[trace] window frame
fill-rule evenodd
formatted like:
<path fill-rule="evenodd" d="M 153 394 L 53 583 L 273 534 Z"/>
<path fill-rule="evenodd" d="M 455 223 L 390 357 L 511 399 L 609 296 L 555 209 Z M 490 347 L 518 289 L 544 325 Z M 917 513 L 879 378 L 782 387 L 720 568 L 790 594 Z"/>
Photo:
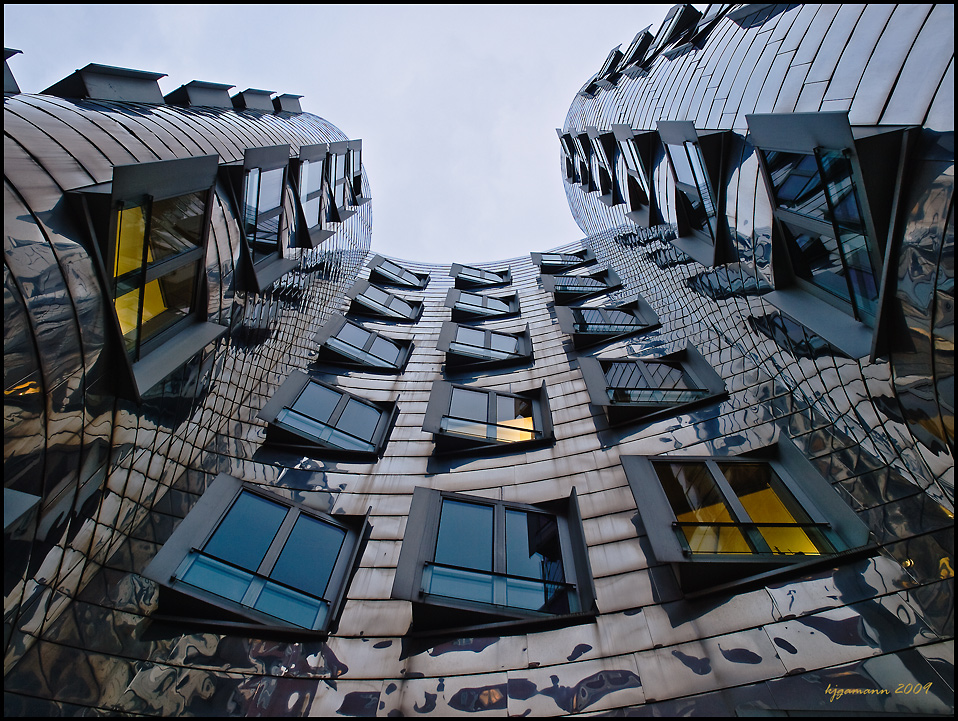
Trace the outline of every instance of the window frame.
<path fill-rule="evenodd" d="M 777 442 L 738 456 L 700 456 L 696 455 L 622 456 L 621 460 L 644 530 L 647 535 L 657 562 L 671 564 L 685 592 L 694 593 L 725 588 L 758 578 L 820 563 L 832 563 L 836 557 L 871 547 L 868 528 L 790 439 L 782 433 Z M 758 553 L 691 553 L 678 538 L 678 522 L 654 468 L 655 463 L 703 463 L 760 463 L 768 465 L 807 516 L 823 530 L 833 548 L 833 552 L 817 555 Z M 728 489 L 719 487 L 724 494 Z"/>
<path fill-rule="evenodd" d="M 457 263 L 453 263 L 450 269 L 449 276 L 455 279 L 454 287 L 461 290 L 468 290 L 503 287 L 512 284 L 511 267 L 503 270 L 491 270 Z M 468 275 L 468 271 L 477 271 L 481 274 L 488 274 L 496 276 L 499 280 L 493 280 Z"/>
<path fill-rule="evenodd" d="M 422 430 L 433 435 L 436 455 L 498 453 L 529 450 L 527 449 L 551 445 L 555 440 L 549 400 L 545 381 L 538 387 L 517 391 L 469 386 L 437 380 L 433 383 L 423 422 Z M 445 418 L 449 417 L 455 389 L 486 394 L 486 426 L 495 426 L 498 419 L 497 401 L 500 396 L 531 402 L 534 437 L 527 440 L 502 441 L 470 435 L 450 432 L 442 426 Z"/>
<path fill-rule="evenodd" d="M 585 307 L 555 306 L 556 316 L 562 331 L 571 337 L 575 350 L 580 351 L 621 339 L 653 331 L 662 327 L 658 316 L 640 294 L 630 301 L 613 305 L 594 307 Z M 579 328 L 579 322 L 576 318 L 576 314 L 586 310 L 595 310 L 607 316 L 607 311 L 614 310 L 624 312 L 633 316 L 637 322 L 634 329 L 599 333 L 593 332 Z"/>
<path fill-rule="evenodd" d="M 105 304 L 111 309 L 106 322 L 107 332 L 115 349 L 116 388 L 119 395 L 139 403 L 148 392 L 199 352 L 228 332 L 228 327 L 207 321 L 205 296 L 207 289 L 206 263 L 219 156 L 210 155 L 114 166 L 112 181 L 71 191 L 69 196 L 90 233 L 88 248 L 100 279 Z M 150 210 L 144 228 L 144 253 L 150 231 L 153 203 L 186 195 L 205 193 L 205 204 L 198 246 L 186 254 L 180 254 L 145 271 L 139 288 L 192 263 L 196 268 L 190 308 L 186 315 L 138 346 L 138 358 L 128 352 L 113 296 L 113 269 L 120 211 L 147 204 Z"/>
<path fill-rule="evenodd" d="M 591 249 L 585 248 L 571 253 L 561 252 L 534 252 L 530 254 L 532 262 L 540 269 L 540 274 L 559 274 L 579 268 L 595 265 L 598 261 Z M 571 260 L 561 263 L 553 263 L 546 259 L 552 256 L 566 256 Z"/>
<path fill-rule="evenodd" d="M 712 267 L 737 260 L 725 211 L 727 189 L 725 181 L 734 135 L 732 130 L 697 130 L 691 121 L 657 121 L 657 128 L 671 172 L 676 193 L 675 204 L 677 235 L 671 242 L 702 265 Z M 683 181 L 678 173 L 671 148 L 680 146 L 686 151 L 686 160 L 697 183 L 691 184 Z M 694 220 L 694 204 L 696 199 L 705 207 L 711 206 L 714 211 L 701 222 Z M 696 160 L 688 154 L 690 145 L 696 150 Z M 703 171 L 700 184 L 696 167 Z"/>
<path fill-rule="evenodd" d="M 625 202 L 618 181 L 617 164 L 619 149 L 612 131 L 601 131 L 594 127 L 586 127 L 593 156 L 597 160 L 598 170 L 599 200 L 608 206 L 612 207 Z"/>
<path fill-rule="evenodd" d="M 582 355 L 579 360 L 579 365 L 589 393 L 591 403 L 603 410 L 610 427 L 634 423 L 650 423 L 682 413 L 701 406 L 717 403 L 729 397 L 724 381 L 692 344 L 688 343 L 684 349 L 662 354 L 654 358 L 619 357 L 615 358 L 596 358 Z M 645 366 L 659 363 L 680 366 L 683 377 L 690 380 L 694 389 L 704 391 L 704 395 L 683 401 L 668 402 L 664 400 L 660 403 L 616 401 L 610 398 L 606 370 L 603 365 L 612 363 L 636 363 Z M 640 374 L 645 376 L 646 370 L 640 367 Z M 646 390 L 637 386 L 636 390 Z"/>
<path fill-rule="evenodd" d="M 376 254 L 367 264 L 369 271 L 369 281 L 380 286 L 403 288 L 411 290 L 422 290 L 426 288 L 430 279 L 430 274 L 416 273 L 409 270 L 393 260 Z M 384 273 L 382 269 L 385 264 L 391 264 L 396 266 L 402 271 L 409 274 L 417 279 L 416 283 L 402 281 Z"/>
<path fill-rule="evenodd" d="M 594 583 L 575 487 L 567 498 L 532 504 L 498 500 L 416 486 L 406 524 L 407 532 L 404 536 L 390 598 L 412 601 L 413 608 L 412 633 L 427 635 L 478 628 L 519 633 L 526 627 L 560 626 L 591 622 L 598 613 Z M 513 607 L 426 594 L 422 589 L 423 574 L 426 564 L 434 563 L 439 533 L 439 519 L 443 500 L 492 506 L 497 520 L 508 510 L 542 513 L 555 517 L 558 525 L 565 583 L 574 586 L 576 602 L 581 610 L 567 614 L 555 615 Z M 503 556 L 506 551 L 499 535 L 504 526 L 498 525 L 494 533 L 493 546 L 498 556 Z M 504 566 L 494 565 L 492 573 L 502 572 Z"/>
<path fill-rule="evenodd" d="M 512 318 L 520 314 L 518 294 L 514 292 L 509 295 L 501 296 L 492 295 L 488 296 L 470 291 L 465 291 L 455 288 L 449 288 L 443 305 L 451 309 L 451 319 L 456 322 L 463 323 Z M 508 307 L 506 311 L 494 314 L 484 314 L 469 310 L 477 306 L 460 303 L 463 293 L 478 298 L 496 300 L 506 302 Z"/>
<path fill-rule="evenodd" d="M 746 115 L 749 131 L 748 140 L 755 149 L 773 218 L 771 268 L 775 290 L 763 297 L 772 305 L 853 358 L 869 355 L 873 361 L 881 350 L 883 320 L 893 313 L 894 273 L 888 248 L 893 242 L 893 236 L 899 214 L 909 150 L 915 131 L 908 127 L 876 128 L 852 128 L 846 111 L 832 112 Z M 820 150 L 843 153 L 849 165 L 872 273 L 878 291 L 873 319 L 858 318 L 852 291 L 848 302 L 797 276 L 791 256 L 795 249 L 783 226 L 800 217 L 778 206 L 766 155 L 770 151 L 816 156 Z M 816 225 L 815 233 L 822 231 L 838 244 L 840 233 L 832 217 L 830 229 L 828 221 Z M 814 221 L 808 220 L 797 225 L 808 225 Z"/>
<path fill-rule="evenodd" d="M 410 358 L 414 345 L 413 341 L 390 338 L 372 330 L 366 328 L 340 313 L 335 313 L 321 327 L 314 337 L 314 342 L 320 345 L 318 356 L 319 363 L 366 373 L 391 374 L 398 374 L 403 371 Z M 351 343 L 339 339 L 340 343 L 346 344 L 363 353 L 369 353 L 377 339 L 382 339 L 395 346 L 398 350 L 396 365 L 371 365 L 349 355 L 347 351 L 336 349 L 332 339 L 338 339 L 338 335 L 346 325 L 355 326 L 369 335 L 362 348 L 358 348 Z"/>
<path fill-rule="evenodd" d="M 622 280 L 611 266 L 590 273 L 572 274 L 540 274 L 543 289 L 552 294 L 556 306 L 573 304 L 605 294 L 622 287 Z M 577 290 L 563 288 L 563 279 L 574 279 L 577 278 L 588 278 L 604 284 L 604 288 L 584 288 Z"/>
<path fill-rule="evenodd" d="M 143 576 L 156 582 L 160 589 L 160 611 L 151 615 L 154 620 L 169 621 L 179 624 L 191 622 L 221 630 L 246 630 L 256 633 L 265 632 L 323 638 L 336 631 L 346 599 L 347 593 L 371 533 L 370 510 L 363 516 L 331 515 L 298 501 L 286 498 L 266 487 L 246 482 L 225 473 L 220 473 L 158 551 L 143 572 Z M 328 610 L 325 621 L 320 627 L 311 629 L 289 623 L 285 624 L 280 619 L 176 578 L 177 571 L 191 554 L 205 548 L 242 493 L 248 493 L 285 507 L 287 516 L 270 543 L 270 550 L 282 546 L 289 537 L 296 519 L 304 515 L 344 531 L 344 542 L 331 569 L 326 591 Z M 247 572 L 259 579 L 270 578 L 257 570 Z"/>
<path fill-rule="evenodd" d="M 374 320 L 378 322 L 389 322 L 401 324 L 414 324 L 421 318 L 424 308 L 422 301 L 410 299 L 392 293 L 376 284 L 364 279 L 357 279 L 347 292 L 347 297 L 351 302 L 348 309 L 348 315 Z M 394 316 L 383 313 L 362 302 L 361 298 L 363 298 L 370 287 L 374 288 L 409 305 L 413 311 L 411 316 L 400 315 Z"/>
<path fill-rule="evenodd" d="M 571 134 L 565 133 L 557 127 L 556 131 L 560 142 L 560 146 L 563 152 L 564 164 L 564 181 L 571 184 L 578 184 L 580 180 L 578 167 L 576 147 L 572 140 Z"/>
<path fill-rule="evenodd" d="M 296 236 L 296 247 L 316 248 L 337 232 L 328 226 L 333 221 L 330 216 L 332 198 L 327 179 L 328 171 L 326 167 L 329 143 L 300 146 L 298 157 L 291 162 L 291 175 L 293 179 L 298 229 Z M 320 184 L 319 188 L 307 193 L 304 199 L 303 175 L 304 168 L 308 169 L 313 164 L 319 164 Z M 306 205 L 305 201 L 319 201 L 316 222 L 310 225 L 310 219 L 306 214 Z"/>
<path fill-rule="evenodd" d="M 446 354 L 445 359 L 446 370 L 453 372 L 499 368 L 531 363 L 533 356 L 530 329 L 527 323 L 523 331 L 518 333 L 482 328 L 457 323 L 453 321 L 445 321 L 441 327 L 436 349 Z M 492 335 L 500 335 L 515 338 L 517 342 L 517 351 L 504 358 L 492 358 L 460 352 L 453 346 L 456 344 L 492 350 Z M 479 347 L 457 341 L 460 328 L 466 328 L 484 334 L 484 345 Z"/>
<path fill-rule="evenodd" d="M 652 178 L 652 170 L 655 166 L 656 151 L 660 144 L 658 132 L 645 130 L 636 130 L 626 124 L 612 124 L 611 129 L 615 139 L 619 146 L 619 155 L 627 173 L 621 176 L 619 192 L 629 208 L 625 216 L 642 228 L 651 228 L 664 222 L 655 194 Z M 625 183 L 626 188 L 621 187 L 621 183 Z"/>
<path fill-rule="evenodd" d="M 265 444 L 279 448 L 285 448 L 314 457 L 322 457 L 338 460 L 375 461 L 383 456 L 398 415 L 398 399 L 391 401 L 374 401 L 343 390 L 334 385 L 317 379 L 301 371 L 293 370 L 255 417 L 267 422 Z M 336 422 L 341 418 L 349 401 L 355 401 L 379 411 L 379 417 L 369 440 L 359 439 L 373 447 L 369 450 L 340 448 L 328 445 L 315 438 L 307 436 L 281 424 L 278 418 L 285 409 L 294 411 L 293 406 L 310 383 L 334 392 L 340 396 L 331 413 L 329 422 L 316 420 L 323 425 L 348 435 L 354 435 L 338 429 Z"/>

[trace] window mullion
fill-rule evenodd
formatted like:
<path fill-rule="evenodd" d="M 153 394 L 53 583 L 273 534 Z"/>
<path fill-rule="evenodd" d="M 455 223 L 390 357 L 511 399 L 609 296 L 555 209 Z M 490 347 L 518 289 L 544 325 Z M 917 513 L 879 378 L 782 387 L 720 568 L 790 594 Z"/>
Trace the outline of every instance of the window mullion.
<path fill-rule="evenodd" d="M 740 501 L 736 493 L 714 461 L 707 458 L 706 464 L 726 503 L 734 520 L 741 525 L 743 533 L 754 552 L 768 554 L 773 553 L 758 529 L 754 526 L 751 518 Z"/>
<path fill-rule="evenodd" d="M 292 531 L 294 525 L 300 514 L 300 510 L 295 507 L 291 507 L 287 513 L 256 572 L 256 573 L 268 578 L 285 545 L 287 539 Z"/>

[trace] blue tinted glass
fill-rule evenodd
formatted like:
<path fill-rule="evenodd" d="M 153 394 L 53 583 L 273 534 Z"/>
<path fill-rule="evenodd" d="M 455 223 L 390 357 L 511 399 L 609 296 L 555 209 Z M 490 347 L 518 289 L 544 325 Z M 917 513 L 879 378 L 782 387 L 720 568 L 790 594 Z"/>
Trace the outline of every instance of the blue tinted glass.
<path fill-rule="evenodd" d="M 343 544 L 346 534 L 343 529 L 302 514 L 297 520 L 272 571 L 269 575 L 273 579 L 319 597 L 324 597 L 330 576 Z"/>
<path fill-rule="evenodd" d="M 203 550 L 210 555 L 253 571 L 258 568 L 285 517 L 287 509 L 283 506 L 251 493 L 243 492 L 238 497 Z"/>
<path fill-rule="evenodd" d="M 443 499 L 442 505 L 435 558 L 435 562 L 484 571 L 493 571 L 493 507 L 484 505 Z"/>
<path fill-rule="evenodd" d="M 449 415 L 458 418 L 487 422 L 488 417 L 488 398 L 487 393 L 459 388 L 453 388 Z"/>
<path fill-rule="evenodd" d="M 343 412 L 336 424 L 338 429 L 351 435 L 370 441 L 374 435 L 377 425 L 382 414 L 380 410 L 354 399 L 349 399 Z"/>
<path fill-rule="evenodd" d="M 551 581 L 560 583 L 564 580 L 557 522 L 555 517 L 547 514 L 527 512 L 515 510 L 506 510 L 506 534 L 507 574 Z"/>
<path fill-rule="evenodd" d="M 299 413 L 306 416 L 323 422 L 327 422 L 341 397 L 339 393 L 318 384 L 310 382 L 306 386 L 297 399 L 290 407 Z"/>
<path fill-rule="evenodd" d="M 253 575 L 227 565 L 216 560 L 194 553 L 192 562 L 181 578 L 185 582 L 195 587 L 203 589 L 227 599 L 235 601 L 241 601 L 253 579 Z"/>
<path fill-rule="evenodd" d="M 327 606 L 323 601 L 311 598 L 295 591 L 267 582 L 253 606 L 257 610 L 261 611 L 277 618 L 305 628 L 318 628 L 325 622 Z"/>

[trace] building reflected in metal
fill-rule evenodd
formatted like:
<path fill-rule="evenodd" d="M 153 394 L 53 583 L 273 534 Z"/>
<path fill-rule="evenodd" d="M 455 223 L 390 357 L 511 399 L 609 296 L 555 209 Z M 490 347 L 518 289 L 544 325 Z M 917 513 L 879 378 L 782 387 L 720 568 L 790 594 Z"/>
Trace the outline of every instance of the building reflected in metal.
<path fill-rule="evenodd" d="M 953 710 L 954 239 L 953 6 L 678 5 L 656 32 L 641 31 L 582 85 L 560 130 L 560 173 L 583 238 L 559 246 L 546 239 L 532 256 L 450 266 L 373 254 L 370 194 L 357 140 L 300 108 L 298 97 L 196 81 L 162 98 L 154 73 L 91 65 L 39 94 L 26 94 L 5 74 L 5 714 L 10 715 L 511 715 L 950 714 Z M 256 499 L 285 517 L 251 572 L 213 547 L 240 498 Z M 311 579 L 332 538 L 346 539 L 320 590 L 295 575 L 301 566 Z M 228 560 L 247 586 L 234 597 L 210 580 Z M 265 510 L 234 536 L 234 547 L 250 543 L 268 523 Z M 306 518 L 312 543 L 292 542 Z M 773 495 L 788 512 L 763 516 Z M 492 548 L 488 569 L 469 554 Z M 193 267 L 194 282 L 173 282 Z"/>

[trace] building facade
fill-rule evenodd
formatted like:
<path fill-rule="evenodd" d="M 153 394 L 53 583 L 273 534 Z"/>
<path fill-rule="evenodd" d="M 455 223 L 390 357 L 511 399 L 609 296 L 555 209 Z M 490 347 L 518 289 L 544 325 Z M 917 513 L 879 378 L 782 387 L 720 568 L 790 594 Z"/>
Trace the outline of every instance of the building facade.
<path fill-rule="evenodd" d="M 641 31 L 582 85 L 560 130 L 560 173 L 583 238 L 512 259 L 453 266 L 393 258 L 371 250 L 371 202 L 357 141 L 300 108 L 296 97 L 194 81 L 163 98 L 155 74 L 92 65 L 34 96 L 5 75 L 5 713 L 9 715 L 533 715 L 950 714 L 953 710 L 953 211 L 953 6 L 678 5 L 655 32 Z"/>

